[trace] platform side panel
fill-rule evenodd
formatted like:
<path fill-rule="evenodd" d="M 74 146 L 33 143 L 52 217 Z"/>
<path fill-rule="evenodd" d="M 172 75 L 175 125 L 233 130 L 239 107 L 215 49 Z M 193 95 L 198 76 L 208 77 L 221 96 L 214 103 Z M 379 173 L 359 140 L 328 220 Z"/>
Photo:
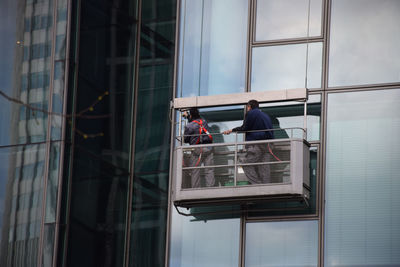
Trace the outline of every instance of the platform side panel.
<path fill-rule="evenodd" d="M 255 197 L 266 196 L 264 197 L 270 196 L 285 195 L 300 194 L 293 191 L 293 187 L 292 184 L 276 184 L 274 185 L 259 185 L 236 187 L 223 187 L 204 189 L 185 189 L 179 192 L 179 200 L 189 200 L 191 201 L 195 200 L 214 199 L 222 199 L 231 198 L 231 199 L 248 197 L 250 198 Z"/>
<path fill-rule="evenodd" d="M 182 172 L 183 152 L 181 148 L 176 148 L 174 154 L 174 164 L 173 178 L 174 184 L 173 188 L 174 188 L 173 196 L 174 201 L 178 201 L 181 200 L 182 177 Z"/>
<path fill-rule="evenodd" d="M 303 192 L 303 176 L 304 172 L 303 170 L 304 166 L 303 153 L 304 155 L 303 148 L 303 142 L 299 140 L 292 140 L 291 143 L 291 179 L 293 187 L 293 191 L 298 194 L 302 194 Z"/>
<path fill-rule="evenodd" d="M 310 146 L 307 144 L 303 142 L 303 179 L 303 183 L 309 187 L 310 187 Z"/>

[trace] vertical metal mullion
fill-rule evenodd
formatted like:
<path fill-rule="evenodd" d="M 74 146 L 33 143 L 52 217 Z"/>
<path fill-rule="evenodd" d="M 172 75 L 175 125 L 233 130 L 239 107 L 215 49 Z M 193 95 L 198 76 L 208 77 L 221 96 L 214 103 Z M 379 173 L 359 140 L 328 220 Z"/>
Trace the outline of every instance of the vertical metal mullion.
<path fill-rule="evenodd" d="M 323 63 L 322 80 L 322 90 L 326 90 L 328 88 L 329 72 L 328 74 L 329 68 L 329 47 L 330 47 L 329 43 L 330 37 L 330 30 L 331 8 L 331 0 L 325 0 L 323 5 L 324 9 L 323 15 L 324 13 L 323 38 L 323 60 L 322 65 Z"/>
<path fill-rule="evenodd" d="M 245 92 L 250 92 L 251 90 L 251 75 L 252 55 L 252 48 L 254 40 L 254 33 L 255 25 L 254 27 L 255 19 L 255 11 L 256 5 L 255 0 L 249 0 L 248 9 L 248 26 L 247 43 L 246 60 L 245 81 Z"/>
<path fill-rule="evenodd" d="M 320 184 L 319 189 L 320 195 L 319 212 L 319 242 L 318 244 L 319 266 L 324 266 L 324 260 L 325 228 L 325 188 L 326 166 L 326 155 L 327 121 L 327 110 L 328 98 L 327 100 L 328 93 L 327 93 L 329 74 L 328 75 L 329 67 L 329 49 L 330 31 L 331 9 L 331 0 L 325 0 L 324 3 L 324 33 L 324 42 L 323 67 L 323 79 L 322 88 L 323 90 L 321 102 L 322 106 L 321 123 L 320 154 L 317 159 L 320 160 Z"/>
<path fill-rule="evenodd" d="M 239 255 L 238 266 L 240 267 L 244 267 L 245 265 L 245 255 L 246 241 L 245 243 L 246 237 L 246 220 L 247 216 L 246 214 L 242 214 L 240 218 L 240 228 L 239 247 Z"/>
<path fill-rule="evenodd" d="M 321 130 L 322 132 L 320 148 L 320 154 L 318 157 L 321 163 L 320 166 L 320 184 L 319 188 L 320 193 L 319 218 L 320 218 L 319 223 L 319 254 L 319 266 L 324 266 L 324 250 L 325 238 L 324 233 L 325 235 L 325 191 L 326 169 L 326 155 L 327 121 L 327 107 L 328 101 L 327 97 L 329 93 L 325 91 L 322 97 L 322 103 L 323 107 L 322 112 L 323 112 L 322 116 Z"/>
<path fill-rule="evenodd" d="M 202 1 L 201 20 L 200 44 L 199 59 L 199 72 L 198 91 L 198 96 L 202 95 L 201 94 L 201 89 L 202 71 L 202 64 L 203 44 L 204 26 L 204 12 L 205 0 L 200 0 Z M 183 92 L 183 87 L 182 90 Z"/>
<path fill-rule="evenodd" d="M 68 92 L 69 78 L 69 66 L 70 62 L 69 57 L 70 53 L 71 29 L 71 20 L 72 0 L 67 0 L 67 14 L 66 37 L 66 42 L 65 63 L 64 67 L 65 71 L 64 75 L 63 102 L 63 110 L 61 137 L 60 157 L 59 162 L 59 177 L 57 193 L 56 217 L 55 230 L 55 235 L 53 257 L 53 261 L 52 266 L 57 267 L 58 253 L 59 232 L 60 226 L 60 219 L 62 196 L 62 189 L 64 173 L 64 157 L 66 141 L 65 142 L 66 130 L 66 124 L 67 104 Z"/>
<path fill-rule="evenodd" d="M 172 200 L 173 180 L 176 177 L 173 177 L 174 161 L 175 134 L 176 124 L 175 126 L 176 118 L 176 114 L 175 110 L 171 105 L 172 113 L 171 129 L 170 132 L 171 133 L 170 140 L 170 154 L 169 171 L 168 192 L 167 213 L 165 247 L 165 261 L 164 266 L 167 267 L 169 266 L 170 244 L 172 217 L 173 206 Z M 172 93 L 172 99 L 175 99 L 177 91 L 178 65 L 178 58 L 180 30 L 180 14 L 181 0 L 176 0 L 176 15 L 175 36 L 174 65 Z M 181 113 L 179 116 L 179 131 L 181 131 Z"/>
<path fill-rule="evenodd" d="M 39 246 L 38 251 L 37 266 L 40 267 L 42 266 L 44 235 L 44 227 L 46 214 L 47 186 L 49 174 L 49 167 L 51 144 L 51 123 L 53 118 L 51 114 L 52 114 L 52 105 L 54 86 L 55 57 L 56 34 L 57 30 L 57 13 L 58 1 L 54 0 L 52 14 L 53 12 L 52 38 L 51 44 L 50 69 L 50 78 L 48 94 L 49 99 L 48 104 L 47 130 L 46 135 L 46 146 L 44 170 L 43 181 L 42 209 L 41 218 L 41 227 L 39 239 Z M 49 1 L 50 6 L 51 1 Z"/>
<path fill-rule="evenodd" d="M 69 227 L 70 213 L 70 206 L 72 181 L 71 177 L 73 172 L 74 161 L 75 139 L 74 131 L 76 120 L 75 116 L 71 116 L 71 125 L 70 123 L 71 131 L 71 147 L 69 157 L 69 163 L 68 182 L 66 190 L 67 196 L 66 214 L 65 231 L 65 243 L 63 247 L 63 261 L 62 266 L 67 266 L 68 240 Z M 77 95 L 78 73 L 79 67 L 79 53 L 80 31 L 81 9 L 81 0 L 77 0 L 74 10 L 76 13 L 76 19 L 75 23 L 76 27 L 76 38 L 74 46 L 74 72 L 73 89 L 73 93 L 71 94 L 73 103 L 71 109 L 71 115 L 74 115 L 75 113 L 77 103 L 76 99 Z M 72 13 L 72 0 L 70 0 L 69 5 L 70 9 L 70 13 Z M 72 26 L 72 14 L 68 16 L 70 16 Z M 69 77 L 66 78 L 69 80 Z"/>
<path fill-rule="evenodd" d="M 141 25 L 142 17 L 142 0 L 137 0 L 137 21 L 136 44 L 135 62 L 134 85 L 133 104 L 131 112 L 133 122 L 131 128 L 131 150 L 130 154 L 131 158 L 130 167 L 130 174 L 128 183 L 127 210 L 126 214 L 125 239 L 125 253 L 124 266 L 129 267 L 130 251 L 131 228 L 132 206 L 132 200 L 134 181 L 134 170 L 135 148 L 136 132 L 137 110 L 137 106 L 138 88 L 139 84 L 138 82 L 139 74 L 140 52 Z"/>

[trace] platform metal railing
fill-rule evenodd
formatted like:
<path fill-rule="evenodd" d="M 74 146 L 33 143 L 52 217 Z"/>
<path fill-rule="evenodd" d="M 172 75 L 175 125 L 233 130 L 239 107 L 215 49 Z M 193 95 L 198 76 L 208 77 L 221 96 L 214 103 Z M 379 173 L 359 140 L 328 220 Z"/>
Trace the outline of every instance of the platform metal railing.
<path fill-rule="evenodd" d="M 180 201 L 202 199 L 213 199 L 248 196 L 261 194 L 266 195 L 278 195 L 298 193 L 302 194 L 303 183 L 307 187 L 309 177 L 305 177 L 308 170 L 308 153 L 309 144 L 303 139 L 304 133 L 303 128 L 289 128 L 287 129 L 274 129 L 274 131 L 284 131 L 291 134 L 285 138 L 251 141 L 244 141 L 243 133 L 234 133 L 233 142 L 223 142 L 225 138 L 214 138 L 220 134 L 213 133 L 214 139 L 221 141 L 209 144 L 185 145 L 182 138 L 178 137 L 180 143 L 175 150 L 175 169 L 174 173 L 175 185 L 175 201 Z M 264 188 L 269 185 L 269 189 Z"/>

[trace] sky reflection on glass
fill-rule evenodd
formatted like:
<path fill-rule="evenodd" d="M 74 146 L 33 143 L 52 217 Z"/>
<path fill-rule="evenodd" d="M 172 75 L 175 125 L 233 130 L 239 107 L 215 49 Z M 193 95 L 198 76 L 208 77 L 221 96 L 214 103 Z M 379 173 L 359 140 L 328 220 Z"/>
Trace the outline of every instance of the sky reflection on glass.
<path fill-rule="evenodd" d="M 332 3 L 332 11 L 329 65 L 329 87 L 398 82 L 400 81 L 400 1 L 396 0 L 334 0 Z"/>
<path fill-rule="evenodd" d="M 210 220 L 206 221 L 194 221 L 192 217 L 186 217 L 178 214 L 174 209 L 173 211 L 171 241 L 170 267 L 199 267 L 210 266 L 227 267 L 238 266 L 239 254 L 239 245 L 240 223 L 239 219 Z"/>
<path fill-rule="evenodd" d="M 309 44 L 302 44 L 275 46 L 259 47 L 253 48 L 252 61 L 251 91 L 260 91 L 277 90 L 299 88 L 321 88 L 322 58 L 322 43 L 309 43 Z M 308 61 L 306 60 L 307 56 L 307 45 L 308 45 Z"/>
<path fill-rule="evenodd" d="M 178 86 L 178 96 L 183 97 L 205 95 L 210 95 L 243 92 L 245 87 L 245 76 L 246 56 L 248 16 L 248 2 L 245 0 L 186 0 L 182 2 L 181 35 Z"/>
<path fill-rule="evenodd" d="M 325 266 L 400 266 L 400 164 L 400 144 L 399 140 L 400 132 L 400 89 L 386 90 L 328 94 L 327 129 L 326 173 L 325 240 Z"/>
<path fill-rule="evenodd" d="M 321 35 L 321 26 L 322 0 L 257 0 L 256 25 L 256 41 L 281 39 L 298 38 L 312 36 L 317 36 Z M 310 16 L 308 15 L 310 8 Z M 310 28 L 308 32 L 308 24 Z"/>
<path fill-rule="evenodd" d="M 247 223 L 246 228 L 246 256 L 245 254 L 246 267 L 272 266 L 276 267 L 285 266 L 317 266 L 318 254 L 318 221 L 295 221 L 285 222 L 269 222 Z"/>

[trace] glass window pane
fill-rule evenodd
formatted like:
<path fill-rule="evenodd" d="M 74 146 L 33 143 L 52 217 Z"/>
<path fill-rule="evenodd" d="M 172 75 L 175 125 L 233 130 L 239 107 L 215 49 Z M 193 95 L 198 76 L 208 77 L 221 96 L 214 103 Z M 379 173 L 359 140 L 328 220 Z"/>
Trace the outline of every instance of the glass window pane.
<path fill-rule="evenodd" d="M 327 129 L 326 174 L 325 239 L 325 266 L 400 266 L 400 164 L 400 89 L 328 94 Z"/>
<path fill-rule="evenodd" d="M 332 9 L 329 68 L 329 87 L 342 86 L 396 82 L 400 82 L 400 48 L 400 1 L 396 0 L 334 0 L 332 3 Z"/>
<path fill-rule="evenodd" d="M 72 29 L 81 29 L 76 35 L 72 34 L 72 38 L 78 38 L 79 42 L 73 42 L 72 52 L 79 60 L 79 69 L 74 69 L 76 77 L 71 77 L 71 82 L 76 78 L 76 88 L 70 88 L 73 93 L 68 102 L 76 104 L 76 110 L 79 115 L 75 117 L 74 128 L 69 130 L 74 133 L 74 145 L 71 149 L 72 154 L 68 163 L 74 167 L 70 174 L 71 192 L 68 207 L 69 227 L 67 234 L 64 250 L 66 251 L 65 260 L 67 266 L 122 266 L 125 259 L 126 216 L 132 153 L 131 149 L 133 97 L 134 91 L 135 60 L 137 20 L 137 1 L 124 0 L 112 5 L 109 1 L 83 1 L 72 14 L 80 14 L 81 21 L 73 20 Z M 55 57 L 61 60 L 55 71 L 55 88 L 60 90 L 54 94 L 55 99 L 63 93 L 64 77 L 56 75 L 58 67 L 61 75 L 66 66 L 63 61 L 65 57 L 61 48 Z M 149 41 L 165 39 L 149 29 L 143 21 L 142 26 L 148 33 L 141 36 L 149 46 L 154 47 Z M 58 34 L 64 34 L 65 28 L 60 16 L 58 24 Z M 57 172 L 57 158 L 51 162 L 50 171 Z M 57 139 L 57 121 L 54 120 L 53 137 Z M 47 219 L 51 222 L 54 217 L 50 206 Z M 62 110 L 62 102 L 54 103 L 55 110 Z M 62 9 L 68 6 L 66 2 L 60 2 L 58 7 Z M 58 151 L 54 146 L 51 155 L 57 157 Z M 50 178 L 50 186 L 54 186 L 58 183 Z M 152 82 L 157 79 L 147 79 Z"/>
<path fill-rule="evenodd" d="M 141 11 L 142 25 L 140 51 L 146 50 L 146 54 L 141 54 L 139 60 L 139 70 L 136 106 L 135 141 L 134 172 L 131 221 L 130 230 L 129 266 L 163 266 L 166 259 L 165 251 L 167 224 L 169 167 L 170 145 L 170 131 L 171 123 L 168 117 L 169 107 L 167 99 L 172 99 L 172 77 L 174 66 L 174 40 L 176 11 L 172 1 L 162 1 L 143 1 L 143 6 Z M 162 54 L 157 50 L 165 49 L 152 35 L 163 36 L 164 43 L 170 44 L 170 53 Z M 151 45 L 144 41 L 143 37 L 151 39 Z M 150 60 L 147 53 L 152 55 Z M 147 29 L 152 29 L 150 33 Z"/>
<path fill-rule="evenodd" d="M 24 259 L 24 266 L 36 267 L 39 243 L 40 228 L 42 216 L 43 182 L 44 172 L 46 145 L 42 144 L 39 145 L 23 145 L 0 149 L 0 243 L 2 244 L 0 248 L 0 266 L 18 266 L 22 259 Z"/>
<path fill-rule="evenodd" d="M 54 224 L 44 224 L 43 235 L 43 246 L 42 263 L 42 267 L 52 266 L 52 263 L 54 255 L 55 235 L 55 231 L 56 225 Z"/>
<path fill-rule="evenodd" d="M 178 88 L 177 95 L 181 97 L 204 95 L 210 95 L 241 92 L 245 91 L 245 74 L 247 43 L 248 15 L 248 0 L 186 0 L 182 2 L 180 57 Z"/>
<path fill-rule="evenodd" d="M 60 155 L 61 146 L 61 142 L 52 142 L 50 145 L 49 167 L 48 174 L 47 186 L 46 197 L 45 222 L 46 223 L 55 223 L 56 219 L 58 191 L 58 186 L 60 174 L 60 161 L 61 153 Z"/>
<path fill-rule="evenodd" d="M 210 266 L 227 267 L 238 266 L 239 254 L 240 219 L 210 220 L 193 220 L 193 217 L 187 217 L 180 215 L 174 209 L 172 220 L 171 239 L 170 244 L 171 248 L 170 259 L 170 267 L 199 267 Z"/>
<path fill-rule="evenodd" d="M 256 41 L 282 39 L 297 38 L 321 35 L 321 23 L 322 0 L 257 0 L 256 23 Z"/>
<path fill-rule="evenodd" d="M 16 25 L 17 1 L 12 0 L 0 1 L 0 33 L 2 37 L 0 39 L 0 88 L 1 92 L 11 96 L 13 91 L 13 69 L 16 47 L 21 53 L 25 54 L 23 44 L 17 43 L 15 31 L 16 31 Z M 6 99 L 2 96 L 0 96 L 0 145 L 10 144 L 11 135 L 10 130 L 11 115 L 12 106 L 11 102 Z M 21 78 L 22 84 L 25 80 Z"/>
<path fill-rule="evenodd" d="M 246 223 L 246 244 L 245 267 L 263 267 L 272 266 L 276 267 L 285 266 L 317 266 L 318 256 L 318 221 L 297 221 L 283 222 L 268 222 Z"/>
<path fill-rule="evenodd" d="M 322 60 L 322 43 L 311 43 L 309 44 L 301 44 L 277 46 L 259 47 L 253 48 L 252 59 L 251 91 L 263 91 L 287 89 L 300 88 L 321 88 Z"/>
<path fill-rule="evenodd" d="M 46 49 L 51 48 L 51 41 L 53 29 L 50 23 L 41 26 L 40 20 L 44 17 L 51 17 L 53 12 L 53 0 L 46 0 L 39 4 L 27 3 L 23 1 L 1 1 L 0 8 L 0 59 L 0 89 L 3 94 L 0 98 L 0 145 L 6 145 L 45 141 L 47 129 L 48 83 L 44 82 L 42 77 L 50 77 L 50 53 L 46 53 Z M 20 102 L 27 103 L 29 107 L 21 109 Z M 32 15 L 38 12 L 41 15 Z M 38 26 L 41 30 L 35 30 Z M 16 7 L 19 2 L 20 6 Z M 37 7 L 37 11 L 33 12 Z"/>

